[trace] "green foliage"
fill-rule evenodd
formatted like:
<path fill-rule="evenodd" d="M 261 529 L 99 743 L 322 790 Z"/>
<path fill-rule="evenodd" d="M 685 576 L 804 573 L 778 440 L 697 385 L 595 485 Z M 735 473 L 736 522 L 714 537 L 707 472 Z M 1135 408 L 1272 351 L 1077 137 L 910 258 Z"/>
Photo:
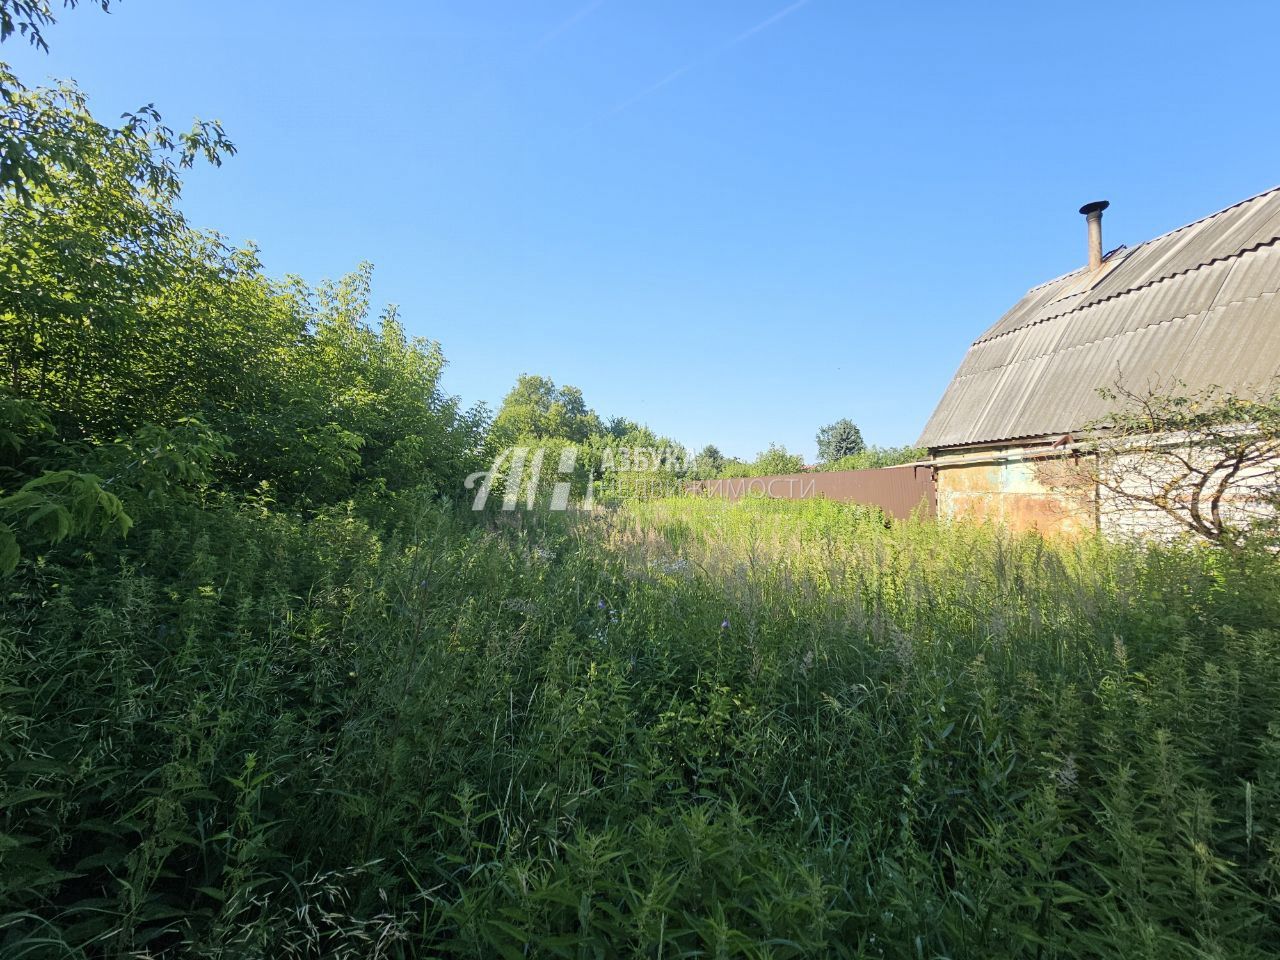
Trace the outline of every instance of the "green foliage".
<path fill-rule="evenodd" d="M 771 443 L 767 449 L 758 454 L 754 461 L 747 463 L 734 459 L 725 462 L 719 472 L 719 476 L 732 478 L 796 473 L 802 471 L 805 465 L 802 455 L 788 453 L 783 445 Z"/>
<path fill-rule="evenodd" d="M 856 455 L 865 449 L 865 443 L 861 431 L 854 422 L 845 417 L 819 429 L 816 437 L 819 462 L 828 463 Z"/>
<path fill-rule="evenodd" d="M 439 345 L 407 338 L 393 310 L 369 324 L 369 269 L 316 289 L 263 277 L 255 255 L 189 229 L 176 212 L 164 143 L 96 128 L 74 92 L 30 100 L 78 145 L 69 155 L 40 147 L 38 172 L 0 198 L 0 308 L 6 387 L 0 402 L 0 772 L 0 955 L 18 957 L 730 957 L 1265 958 L 1280 954 L 1280 578 L 1271 552 L 1043 540 L 986 527 L 884 522 L 877 511 L 839 503 L 683 498 L 585 514 L 471 512 L 451 502 L 490 442 L 583 447 L 584 478 L 626 449 L 671 446 L 630 420 L 602 425 L 575 390 L 523 377 L 487 439 L 483 410 L 464 411 L 440 389 Z M 772 446 L 751 469 L 790 473 L 800 460 Z M 47 5 L 0 0 L 2 13 L 49 21 Z"/>
<path fill-rule="evenodd" d="M 690 457 L 683 446 L 666 437 L 659 436 L 646 426 L 624 417 L 612 417 L 607 424 L 587 406 L 580 390 L 570 386 L 559 388 L 548 378 L 522 375 L 503 403 L 489 432 L 488 447 L 494 458 L 486 480 L 494 495 L 507 502 L 548 505 L 558 484 L 570 484 L 570 503 L 581 504 L 586 498 L 608 500 L 648 496 L 657 488 L 663 496 L 675 494 L 688 470 Z"/>
<path fill-rule="evenodd" d="M 163 123 L 153 104 L 123 115 L 124 125 L 112 128 L 96 121 L 89 113 L 80 92 L 72 85 L 30 91 L 22 85 L 4 63 L 0 65 L 0 196 L 14 195 L 25 202 L 37 201 L 35 190 L 55 190 L 68 176 L 96 180 L 107 156 L 114 160 L 113 174 L 133 187 L 143 187 L 158 197 L 173 198 L 180 188 L 178 168 L 190 167 L 198 156 L 218 166 L 224 156 L 236 153 L 234 145 L 227 139 L 219 123 L 196 120 L 190 130 L 179 134 Z M 0 43 L 17 33 L 42 50 L 49 50 L 43 33 L 56 19 L 49 0 L 0 0 Z M 105 12 L 109 12 L 110 0 L 91 0 Z M 65 7 L 75 8 L 80 0 L 62 0 Z M 111 253 L 127 253 L 117 246 Z"/>
<path fill-rule="evenodd" d="M 190 160 L 191 141 L 175 147 L 170 134 L 155 126 L 114 133 L 95 124 L 74 87 L 32 94 L 43 122 L 58 126 L 77 150 L 74 160 L 42 155 L 50 176 L 23 195 L 0 196 L 0 268 L 11 280 L 0 294 L 0 321 L 10 401 L 43 418 L 61 444 L 86 444 L 102 460 L 102 451 L 127 443 L 156 449 L 131 466 L 122 484 L 166 470 L 179 482 L 194 482 L 188 468 L 209 474 L 199 479 L 246 492 L 268 484 L 278 502 L 312 508 L 364 493 L 380 503 L 422 488 L 439 495 L 462 495 L 461 480 L 479 461 L 486 419 L 482 410 L 464 411 L 438 387 L 444 360 L 436 343 L 408 338 L 393 310 L 385 313 L 376 329 L 369 324 L 369 268 L 312 291 L 296 279 L 277 284 L 263 276 L 254 250 L 230 250 L 218 237 L 191 230 L 176 212 L 177 168 Z M 145 431 L 179 431 L 170 438 L 186 443 L 197 420 L 218 442 L 182 466 L 171 455 L 166 468 L 157 458 L 176 452 Z"/>
<path fill-rule="evenodd" d="M 1130 957 L 1135 955 L 1267 957 L 1280 948 L 1275 901 L 1280 824 L 1280 584 L 1273 560 L 1175 548 L 1051 543 L 985 528 L 881 523 L 869 510 L 823 501 L 671 501 L 596 517 L 496 515 L 491 523 L 428 501 L 400 504 L 376 527 L 340 506 L 299 518 L 262 503 L 222 496 L 176 506 L 126 539 L 20 566 L 0 604 L 0 683 L 5 690 L 2 954 L 211 956 L 541 956 L 588 955 Z"/>
<path fill-rule="evenodd" d="M 557 439 L 584 444 L 590 437 L 605 433 L 605 429 L 597 414 L 587 408 L 581 390 L 572 386 L 557 387 L 549 378 L 523 374 L 505 398 L 494 420 L 492 431 L 496 445 L 512 446 L 519 438 L 539 440 Z"/>
<path fill-rule="evenodd" d="M 0 42 L 6 40 L 16 32 L 27 40 L 34 46 L 47 51 L 48 46 L 43 34 L 44 29 L 54 24 L 56 19 L 49 0 L 0 0 Z M 109 11 L 111 0 L 93 0 L 94 5 L 99 6 L 105 12 Z M 74 8 L 78 5 L 79 0 L 63 0 L 63 6 Z"/>
<path fill-rule="evenodd" d="M 872 445 L 855 454 L 819 464 L 818 469 L 825 471 L 871 469 L 877 469 L 909 463 L 926 458 L 928 450 L 909 446 L 893 447 L 880 447 Z"/>
<path fill-rule="evenodd" d="M 696 454 L 696 479 L 711 479 L 719 476 L 726 465 L 726 459 L 718 447 L 709 444 Z"/>
<path fill-rule="evenodd" d="M 83 95 L 72 84 L 30 90 L 20 83 L 4 63 L 0 63 L 0 103 L 4 107 L 0 122 L 0 196 L 12 196 L 29 205 L 48 206 L 51 197 L 72 180 L 86 181 L 106 189 L 101 214 L 112 213 L 117 230 L 123 222 L 121 198 L 132 199 L 134 208 L 152 198 L 171 201 L 180 190 L 180 169 L 192 166 L 198 157 L 219 166 L 224 157 L 236 153 L 218 121 L 195 121 L 188 131 L 178 132 L 166 125 L 152 104 L 123 115 L 124 124 L 114 128 L 96 121 L 88 111 Z M 84 243 L 95 240 L 72 224 L 48 224 L 53 236 L 76 236 Z M 106 245 L 110 255 L 102 268 L 119 267 L 121 257 L 129 257 L 134 250 Z M 143 227 L 130 238 L 137 243 L 157 241 L 158 237 L 147 235 Z M 82 255 L 78 260 L 83 266 L 90 258 Z"/>
<path fill-rule="evenodd" d="M 38 403 L 14 397 L 4 391 L 0 391 L 0 453 L 17 454 L 32 442 L 47 438 L 55 432 L 46 412 Z"/>
<path fill-rule="evenodd" d="M 708 446 L 697 457 L 697 479 L 713 479 L 718 477 L 739 478 L 798 472 L 806 468 L 802 456 L 789 454 L 781 445 L 771 444 L 767 450 L 757 455 L 755 460 L 747 462 L 734 458 L 726 460 L 715 446 Z M 858 452 L 835 459 L 822 459 L 813 469 L 821 471 L 876 469 L 910 463 L 927 457 L 927 450 L 909 446 L 894 447 L 862 446 L 859 436 Z"/>
<path fill-rule="evenodd" d="M 16 567 L 21 554 L 20 541 L 51 545 L 60 543 L 69 536 L 87 533 L 107 534 L 114 531 L 122 535 L 128 532 L 132 522 L 119 498 L 103 488 L 101 479 L 95 475 L 65 470 L 47 471 L 23 484 L 15 491 L 0 497 L 0 574 L 11 573 Z"/>

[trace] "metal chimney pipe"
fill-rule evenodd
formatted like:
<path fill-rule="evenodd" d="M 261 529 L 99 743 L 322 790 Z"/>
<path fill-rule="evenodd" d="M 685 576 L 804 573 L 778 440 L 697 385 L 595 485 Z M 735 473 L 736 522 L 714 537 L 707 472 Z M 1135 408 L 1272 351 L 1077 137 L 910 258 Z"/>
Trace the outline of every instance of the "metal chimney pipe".
<path fill-rule="evenodd" d="M 1088 263 L 1090 273 L 1100 269 L 1102 262 L 1102 243 L 1101 226 L 1102 212 L 1110 206 L 1108 200 L 1089 202 L 1080 208 L 1079 212 L 1087 217 L 1088 237 Z"/>

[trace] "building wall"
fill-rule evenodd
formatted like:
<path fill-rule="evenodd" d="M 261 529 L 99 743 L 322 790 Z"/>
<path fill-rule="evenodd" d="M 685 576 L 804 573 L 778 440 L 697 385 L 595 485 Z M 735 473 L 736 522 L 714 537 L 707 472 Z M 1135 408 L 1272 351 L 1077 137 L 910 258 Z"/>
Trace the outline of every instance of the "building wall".
<path fill-rule="evenodd" d="M 1141 500 L 1163 488 L 1172 489 L 1175 513 L 1182 518 L 1190 517 L 1191 488 L 1177 462 L 1160 454 L 1161 446 L 1149 438 L 1143 438 L 1136 453 L 1117 455 L 1107 471 L 1106 484 L 1100 494 L 1098 509 L 1100 528 L 1108 537 L 1170 540 L 1188 535 L 1187 527 L 1161 509 L 1146 504 Z M 1274 519 L 1274 500 L 1280 464 L 1275 460 L 1248 467 L 1230 477 L 1219 505 L 1221 515 L 1231 525 L 1243 528 Z M 1225 470 L 1215 468 L 1215 463 L 1222 454 L 1218 451 L 1190 449 L 1171 437 L 1166 447 L 1208 475 L 1208 481 L 1202 503 L 1202 514 L 1210 520 L 1210 499 L 1219 482 L 1227 479 Z M 1105 487 L 1117 488 L 1129 494 L 1124 497 Z"/>
<path fill-rule="evenodd" d="M 1073 536 L 1093 532 L 1098 527 L 1093 495 L 1071 496 L 1053 490 L 1055 466 L 1062 461 L 1027 456 L 1029 448 L 1004 448 L 983 454 L 970 451 L 949 454 L 941 451 L 936 457 L 938 514 L 940 518 L 996 522 L 1018 531 L 1037 530 L 1046 534 Z"/>
<path fill-rule="evenodd" d="M 1187 527 L 1159 508 L 1143 504 L 1141 498 L 1163 490 L 1179 517 L 1189 516 L 1192 491 L 1181 465 L 1189 463 L 1209 477 L 1201 508 L 1208 516 L 1208 498 L 1221 479 L 1227 483 L 1220 505 L 1222 516 L 1237 528 L 1275 519 L 1274 503 L 1280 483 L 1280 461 L 1271 461 L 1231 473 L 1215 466 L 1222 452 L 1187 448 L 1185 435 L 1128 440 L 1104 451 L 1103 485 L 1100 493 L 1095 484 L 1098 468 L 1091 454 L 1051 454 L 1048 446 L 1009 447 L 935 452 L 938 517 L 997 522 L 1016 530 L 1038 530 L 1045 534 L 1078 535 L 1099 530 L 1110 538 L 1172 539 L 1188 535 Z M 1118 496 L 1114 488 L 1127 492 Z"/>

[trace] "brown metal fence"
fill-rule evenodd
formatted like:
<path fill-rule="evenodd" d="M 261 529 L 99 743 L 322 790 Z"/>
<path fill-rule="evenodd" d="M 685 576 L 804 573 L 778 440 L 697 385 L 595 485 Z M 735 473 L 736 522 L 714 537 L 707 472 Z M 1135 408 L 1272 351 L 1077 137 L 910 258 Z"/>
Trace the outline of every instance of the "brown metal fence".
<path fill-rule="evenodd" d="M 834 500 L 878 506 L 891 516 L 904 519 L 916 511 L 928 517 L 936 516 L 936 490 L 931 466 L 906 465 L 879 469 L 821 472 L 699 481 L 689 485 L 690 492 L 733 500 L 753 494 L 786 499 L 804 499 L 819 496 Z"/>

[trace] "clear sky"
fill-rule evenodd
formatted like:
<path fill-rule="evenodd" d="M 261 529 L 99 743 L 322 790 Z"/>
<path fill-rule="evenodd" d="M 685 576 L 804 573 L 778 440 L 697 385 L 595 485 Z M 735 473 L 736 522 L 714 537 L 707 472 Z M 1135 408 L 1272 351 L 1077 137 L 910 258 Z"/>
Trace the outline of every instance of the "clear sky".
<path fill-rule="evenodd" d="M 77 79 L 102 119 L 153 101 L 176 127 L 196 116 L 221 119 L 241 152 L 221 169 L 191 173 L 183 205 L 194 223 L 261 246 L 268 270 L 320 280 L 372 260 L 377 300 L 397 303 L 410 332 L 442 341 L 450 392 L 495 406 L 521 371 L 576 385 L 603 415 L 627 415 L 692 446 L 714 441 L 727 453 L 748 457 L 775 440 L 812 458 L 817 427 L 846 415 L 876 444 L 913 442 L 969 344 L 1030 286 L 1080 266 L 1086 254 L 1082 202 L 1109 198 L 1103 244 L 1136 243 L 1280 183 L 1280 128 L 1275 69 L 1280 3 L 855 3 L 838 0 L 587 0 L 330 3 L 325 0 L 114 0 L 109 17 L 89 6 L 63 13 L 45 56 L 11 40 L 0 51 L 29 85 L 50 76 Z"/>

